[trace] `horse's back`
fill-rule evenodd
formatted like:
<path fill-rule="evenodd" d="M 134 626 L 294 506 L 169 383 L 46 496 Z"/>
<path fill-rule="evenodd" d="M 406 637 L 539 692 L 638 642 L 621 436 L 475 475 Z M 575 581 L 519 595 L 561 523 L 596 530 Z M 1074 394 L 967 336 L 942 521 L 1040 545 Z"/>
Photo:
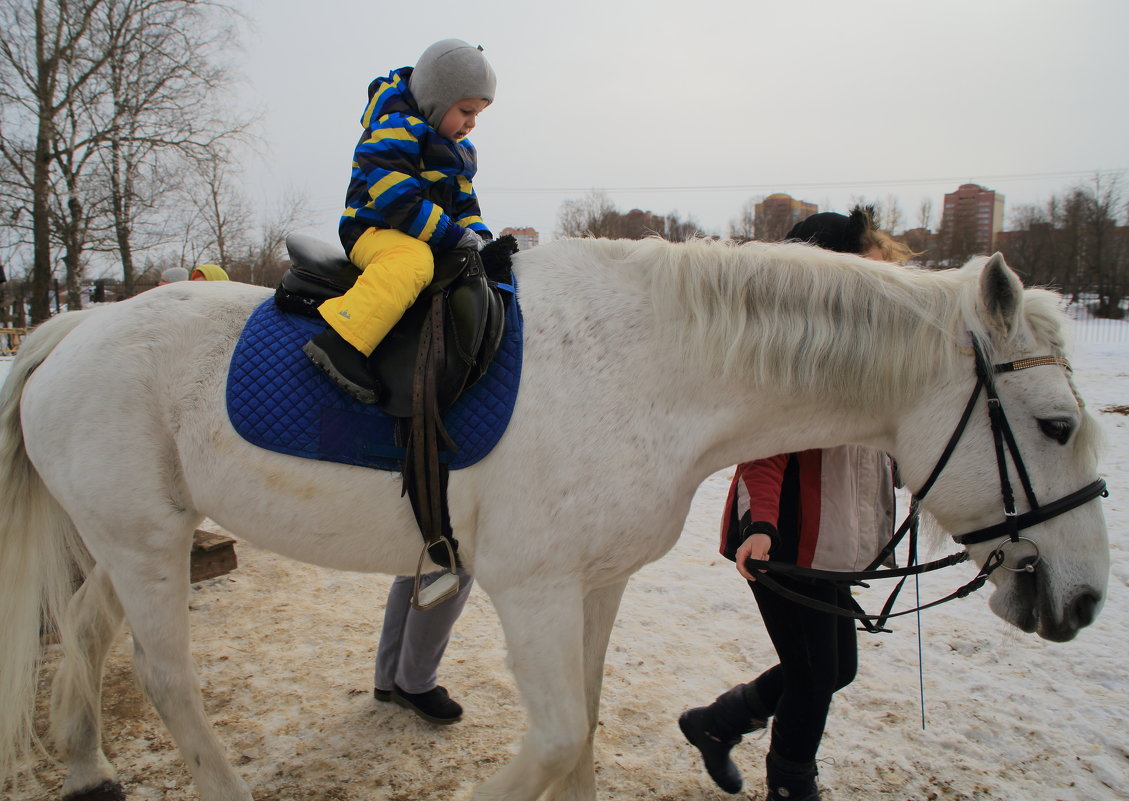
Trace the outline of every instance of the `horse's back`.
<path fill-rule="evenodd" d="M 235 283 L 193 285 L 185 282 L 151 290 L 127 301 L 91 309 L 74 315 L 77 321 L 26 381 L 21 404 L 21 419 L 27 453 L 56 497 L 75 497 L 79 484 L 119 494 L 122 488 L 147 484 L 145 474 L 176 469 L 177 433 L 204 406 L 214 407 L 226 372 L 227 363 L 247 317 L 270 293 L 268 289 Z M 103 469 L 109 456 L 115 459 L 115 470 Z"/>

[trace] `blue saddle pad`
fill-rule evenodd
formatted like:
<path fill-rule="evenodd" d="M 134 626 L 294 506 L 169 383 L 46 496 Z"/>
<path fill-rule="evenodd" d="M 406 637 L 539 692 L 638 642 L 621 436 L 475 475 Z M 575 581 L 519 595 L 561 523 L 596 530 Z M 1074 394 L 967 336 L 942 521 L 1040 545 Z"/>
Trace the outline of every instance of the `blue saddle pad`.
<path fill-rule="evenodd" d="M 341 390 L 307 358 L 300 348 L 312 337 L 326 328 L 321 320 L 280 312 L 272 297 L 261 304 L 248 319 L 231 359 L 226 394 L 228 413 L 235 430 L 247 441 L 266 449 L 295 456 L 396 471 L 405 451 L 394 442 L 396 420 L 373 406 L 356 401 Z M 443 416 L 446 428 L 456 447 L 455 452 L 445 451 L 440 457 L 452 470 L 468 467 L 485 457 L 501 437 L 509 421 L 517 393 L 521 373 L 523 334 L 522 315 L 514 295 L 507 300 L 503 341 L 487 373 L 458 399 Z"/>

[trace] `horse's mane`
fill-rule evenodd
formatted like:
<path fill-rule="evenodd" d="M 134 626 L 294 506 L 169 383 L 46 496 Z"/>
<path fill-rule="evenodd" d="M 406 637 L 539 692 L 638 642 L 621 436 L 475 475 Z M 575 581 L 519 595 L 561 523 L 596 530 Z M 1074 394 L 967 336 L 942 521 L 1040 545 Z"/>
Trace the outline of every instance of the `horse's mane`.
<path fill-rule="evenodd" d="M 958 270 L 928 271 L 906 268 L 799 244 L 730 243 L 701 240 L 675 244 L 653 239 L 635 242 L 583 240 L 586 248 L 596 248 L 606 260 L 647 264 L 651 278 L 650 294 L 660 329 L 679 340 L 679 349 L 691 362 L 726 371 L 743 370 L 755 382 L 800 395 L 835 392 L 851 405 L 882 406 L 962 358 L 959 345 L 967 344 L 967 331 L 985 339 L 976 309 L 980 261 Z M 1060 354 L 1066 346 L 1056 295 L 1040 290 L 1025 291 L 1026 317 L 1037 337 Z"/>
<path fill-rule="evenodd" d="M 638 241 L 585 239 L 554 242 L 551 247 L 566 249 L 552 260 L 558 264 L 600 261 L 606 270 L 618 263 L 641 265 L 650 277 L 649 294 L 661 333 L 674 338 L 672 350 L 693 363 L 722 371 L 743 371 L 753 382 L 801 397 L 833 393 L 850 407 L 883 409 L 918 390 L 939 373 L 971 368 L 968 333 L 976 336 L 994 357 L 979 313 L 979 275 L 987 259 L 980 256 L 959 269 L 929 270 L 902 267 L 795 243 L 769 244 L 698 240 L 675 244 L 656 239 Z M 1040 288 L 1024 289 L 1024 319 L 1041 352 L 1068 356 L 1069 330 L 1059 294 Z M 1084 412 L 1076 447 L 1095 450 L 1098 440 L 1097 428 Z"/>

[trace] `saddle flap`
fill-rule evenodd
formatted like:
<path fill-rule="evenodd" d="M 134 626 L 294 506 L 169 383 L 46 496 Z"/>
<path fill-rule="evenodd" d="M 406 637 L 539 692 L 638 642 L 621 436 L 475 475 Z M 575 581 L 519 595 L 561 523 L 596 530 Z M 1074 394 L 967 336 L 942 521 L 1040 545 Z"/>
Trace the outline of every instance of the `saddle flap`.
<path fill-rule="evenodd" d="M 491 307 L 489 297 L 498 291 L 491 287 L 477 253 L 465 249 L 442 255 L 436 259 L 434 280 L 374 351 L 370 358 L 370 367 L 382 389 L 378 406 L 389 415 L 409 418 L 412 414 L 412 381 L 417 363 L 421 333 L 429 317 L 432 299 L 438 292 L 443 295 L 443 332 L 445 363 L 438 366 L 438 401 L 442 409 L 455 400 L 467 385 L 476 363 L 481 363 L 484 372 L 494 354 L 483 352 L 481 348 L 488 325 Z M 475 380 L 482 372 L 475 372 Z"/>

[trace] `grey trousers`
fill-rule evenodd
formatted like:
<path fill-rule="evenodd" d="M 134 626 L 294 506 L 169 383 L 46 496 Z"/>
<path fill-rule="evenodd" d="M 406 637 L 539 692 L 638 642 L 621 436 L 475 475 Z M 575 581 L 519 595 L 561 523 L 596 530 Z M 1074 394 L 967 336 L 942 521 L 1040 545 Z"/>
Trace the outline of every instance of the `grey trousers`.
<path fill-rule="evenodd" d="M 429 691 L 437 685 L 438 668 L 448 644 L 454 624 L 465 606 L 473 584 L 473 575 L 459 568 L 460 587 L 455 596 L 426 611 L 417 610 L 410 604 L 415 576 L 397 576 L 392 583 L 387 599 L 383 625 L 375 661 L 374 688 L 390 692 L 395 686 L 408 693 L 416 694 Z M 440 576 L 444 570 L 421 576 L 421 586 L 426 586 Z"/>

